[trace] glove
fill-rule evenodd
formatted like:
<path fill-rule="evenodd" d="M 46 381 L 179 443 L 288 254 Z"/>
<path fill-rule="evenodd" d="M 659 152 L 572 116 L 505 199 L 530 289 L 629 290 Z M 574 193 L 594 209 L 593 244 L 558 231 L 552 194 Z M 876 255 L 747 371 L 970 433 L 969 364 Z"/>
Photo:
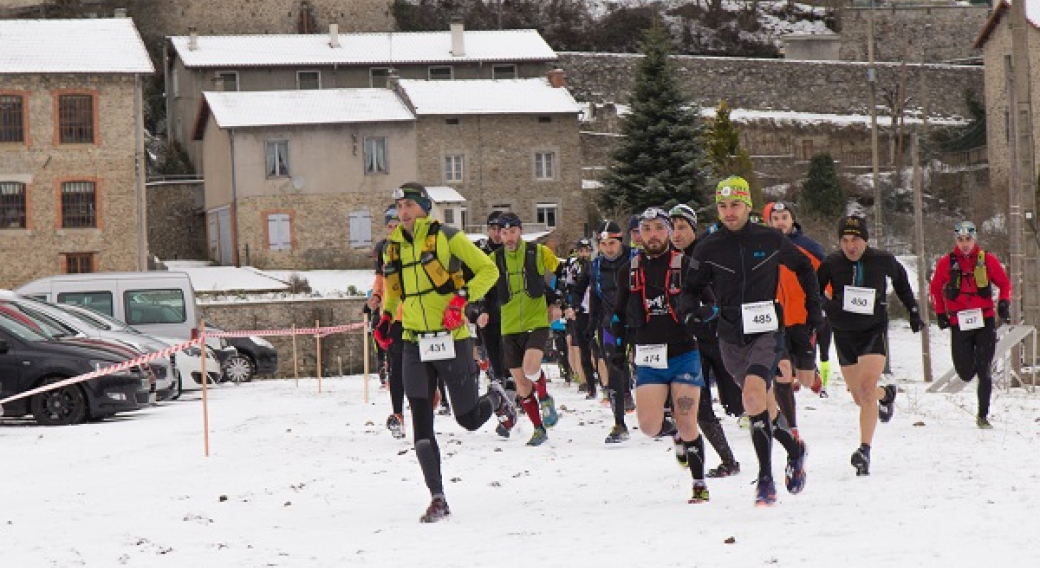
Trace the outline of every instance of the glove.
<path fill-rule="evenodd" d="M 616 368 L 624 369 L 627 364 L 627 358 L 626 354 L 622 349 L 618 349 L 611 355 L 610 360 L 611 365 Z"/>
<path fill-rule="evenodd" d="M 467 319 L 471 323 L 475 323 L 481 314 L 482 310 L 480 305 L 476 303 L 467 303 L 464 309 L 464 313 Z"/>
<path fill-rule="evenodd" d="M 444 312 L 442 322 L 446 329 L 453 330 L 459 327 L 463 324 L 463 312 L 467 303 L 466 299 L 460 295 L 456 294 L 449 302 Z"/>
<path fill-rule="evenodd" d="M 1011 322 L 1009 300 L 999 300 L 997 307 L 997 313 L 1003 322 L 1007 324 Z"/>
<path fill-rule="evenodd" d="M 817 330 L 824 324 L 824 314 L 821 312 L 814 312 L 810 311 L 807 313 L 806 324 L 810 329 L 810 332 L 813 336 Z"/>
<path fill-rule="evenodd" d="M 918 311 L 916 307 L 910 312 L 909 319 L 909 324 L 913 333 L 918 333 L 923 327 L 923 322 Z"/>
<path fill-rule="evenodd" d="M 386 350 L 389 348 L 393 341 L 390 331 L 392 323 L 392 318 L 388 313 L 384 313 L 374 329 L 373 335 L 375 340 L 381 349 Z"/>
<path fill-rule="evenodd" d="M 940 329 L 944 330 L 949 328 L 951 324 L 949 317 L 946 313 L 937 314 L 937 324 Z"/>

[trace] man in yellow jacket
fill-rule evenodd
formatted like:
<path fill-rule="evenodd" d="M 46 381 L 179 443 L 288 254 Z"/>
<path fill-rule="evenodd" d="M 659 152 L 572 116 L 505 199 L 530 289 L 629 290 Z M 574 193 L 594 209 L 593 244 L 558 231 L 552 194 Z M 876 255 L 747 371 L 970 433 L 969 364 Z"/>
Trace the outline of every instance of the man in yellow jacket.
<path fill-rule="evenodd" d="M 481 299 L 497 281 L 497 270 L 493 262 L 460 231 L 428 218 L 432 202 L 422 184 L 408 182 L 393 192 L 401 224 L 389 237 L 383 251 L 384 289 L 383 313 L 375 332 L 377 341 L 389 344 L 389 329 L 398 306 L 402 303 L 403 379 L 411 410 L 415 451 L 432 499 L 420 522 L 438 522 L 451 514 L 444 496 L 439 449 L 435 436 L 433 400 L 439 378 L 446 384 L 458 424 L 470 431 L 480 428 L 495 413 L 504 424 L 514 422 L 517 410 L 496 382 L 486 395 L 479 395 L 479 370 L 473 356 L 473 342 L 463 316 L 467 302 Z M 474 273 L 468 281 L 462 277 L 462 262 Z"/>

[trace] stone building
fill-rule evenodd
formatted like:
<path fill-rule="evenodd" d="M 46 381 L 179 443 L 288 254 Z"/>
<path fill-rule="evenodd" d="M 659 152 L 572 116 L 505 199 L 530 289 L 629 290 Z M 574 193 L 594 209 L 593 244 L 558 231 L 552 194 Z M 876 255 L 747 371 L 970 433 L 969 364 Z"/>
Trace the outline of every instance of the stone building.
<path fill-rule="evenodd" d="M 142 93 L 143 77 L 155 72 L 141 39 L 130 18 L 85 20 L 0 20 L 0 140 L 0 282 L 0 287 L 13 287 L 43 276 L 69 272 L 142 270 L 146 267 L 147 249 L 145 225 Z"/>
<path fill-rule="evenodd" d="M 451 31 L 403 33 L 340 34 L 336 25 L 327 34 L 248 36 L 180 36 L 168 38 L 165 57 L 168 131 L 170 138 L 183 144 L 198 172 L 204 167 L 200 146 L 191 140 L 203 90 L 254 91 L 385 87 L 392 70 L 401 78 L 440 80 L 481 79 L 506 79 L 543 76 L 557 56 L 536 30 L 465 31 L 461 24 L 453 24 Z"/>

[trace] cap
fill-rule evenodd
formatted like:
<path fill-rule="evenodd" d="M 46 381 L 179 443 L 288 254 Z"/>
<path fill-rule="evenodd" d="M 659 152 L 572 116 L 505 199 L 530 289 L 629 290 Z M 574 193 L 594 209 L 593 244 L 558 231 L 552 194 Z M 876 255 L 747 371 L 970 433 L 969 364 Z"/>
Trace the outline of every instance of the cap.
<path fill-rule="evenodd" d="M 432 202 L 425 187 L 417 182 L 406 182 L 393 191 L 392 197 L 395 201 L 401 199 L 409 199 L 416 202 L 424 212 L 429 213 L 432 207 Z"/>
<path fill-rule="evenodd" d="M 400 220 L 399 215 L 395 206 L 391 205 L 386 208 L 384 214 L 384 224 L 388 225 L 392 222 L 399 222 Z"/>
<path fill-rule="evenodd" d="M 721 181 L 717 186 L 715 199 L 716 203 L 725 199 L 734 199 L 746 203 L 749 207 L 753 207 L 749 184 L 744 178 L 737 176 L 731 176 Z"/>
<path fill-rule="evenodd" d="M 790 213 L 792 220 L 796 220 L 796 214 L 792 203 L 781 201 L 768 203 L 763 210 L 763 218 L 768 221 L 771 217 L 771 212 L 783 211 L 787 211 Z"/>
<path fill-rule="evenodd" d="M 486 224 L 489 226 L 493 226 L 498 227 L 499 225 L 499 219 L 502 213 L 501 211 L 495 210 L 490 213 L 487 218 Z"/>
<path fill-rule="evenodd" d="M 954 231 L 957 236 L 969 236 L 973 238 L 977 235 L 977 230 L 975 224 L 970 221 L 963 221 L 956 224 L 954 228 Z"/>
<path fill-rule="evenodd" d="M 671 219 L 668 214 L 664 209 L 654 206 L 656 207 L 650 207 L 645 210 L 639 215 L 638 220 L 641 224 L 643 221 L 662 220 L 670 231 L 672 227 Z"/>
<path fill-rule="evenodd" d="M 613 221 L 605 221 L 597 233 L 597 238 L 600 240 L 604 240 L 612 238 L 622 240 L 623 234 L 619 225 Z"/>
<path fill-rule="evenodd" d="M 839 222 L 838 227 L 838 235 L 839 239 L 846 235 L 858 236 L 864 240 L 869 240 L 869 234 L 866 221 L 863 217 L 854 215 L 844 216 Z"/>
<path fill-rule="evenodd" d="M 522 228 L 522 222 L 518 215 L 512 212 L 503 212 L 498 218 L 498 225 L 503 229 L 518 227 Z"/>
<path fill-rule="evenodd" d="M 685 220 L 690 225 L 692 229 L 697 230 L 697 216 L 694 209 L 688 205 L 680 204 L 675 206 L 669 211 L 669 215 L 672 219 L 681 218 Z"/>
<path fill-rule="evenodd" d="M 592 245 L 591 241 L 587 238 L 582 238 L 577 241 L 575 245 L 576 249 L 586 248 L 591 249 Z"/>

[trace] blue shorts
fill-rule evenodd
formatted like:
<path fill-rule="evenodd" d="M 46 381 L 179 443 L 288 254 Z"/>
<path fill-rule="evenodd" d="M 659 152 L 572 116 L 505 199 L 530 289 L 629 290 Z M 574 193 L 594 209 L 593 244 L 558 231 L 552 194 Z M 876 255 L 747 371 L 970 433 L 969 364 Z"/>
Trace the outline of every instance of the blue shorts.
<path fill-rule="evenodd" d="M 636 366 L 636 386 L 655 384 L 667 385 L 674 384 L 686 384 L 704 388 L 705 384 L 702 372 L 699 351 L 693 350 L 675 357 L 668 358 L 668 369 L 659 369 L 643 366 Z"/>

